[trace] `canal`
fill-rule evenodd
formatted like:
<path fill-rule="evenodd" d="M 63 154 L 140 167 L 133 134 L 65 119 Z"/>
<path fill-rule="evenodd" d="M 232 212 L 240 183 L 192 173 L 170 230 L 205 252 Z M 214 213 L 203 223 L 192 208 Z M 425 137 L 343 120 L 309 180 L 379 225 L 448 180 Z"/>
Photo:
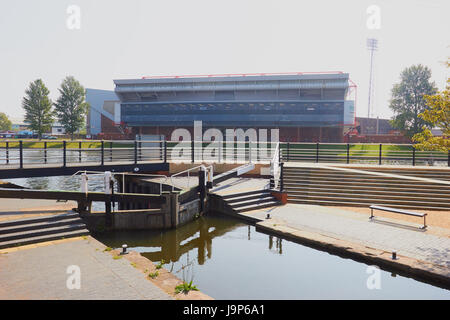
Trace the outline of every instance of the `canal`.
<path fill-rule="evenodd" d="M 367 283 L 374 279 L 374 270 L 366 264 L 343 258 L 256 231 L 254 227 L 232 218 L 215 215 L 207 215 L 177 229 L 159 232 L 151 231 L 116 232 L 94 234 L 94 237 L 109 247 L 119 248 L 124 244 L 156 263 L 164 261 L 164 267 L 183 280 L 192 281 L 203 292 L 216 299 L 450 299 L 450 291 L 385 271 L 380 270 L 379 288 L 369 289 Z M 66 177 L 42 178 L 10 179 L 10 182 L 37 189 L 79 190 L 79 179 Z M 92 179 L 88 182 L 92 188 L 100 191 L 103 187 L 101 179 Z"/>
<path fill-rule="evenodd" d="M 380 270 L 380 289 L 368 289 L 367 283 L 374 271 L 368 265 L 336 256 L 288 241 L 255 231 L 254 227 L 245 224 L 238 220 L 214 215 L 208 215 L 178 229 L 162 232 L 118 232 L 94 235 L 99 240 L 109 247 L 119 248 L 124 244 L 156 263 L 161 261 L 165 262 L 164 267 L 183 280 L 192 281 L 203 292 L 216 299 L 450 299 L 450 291 L 436 287 L 408 278 Z"/>

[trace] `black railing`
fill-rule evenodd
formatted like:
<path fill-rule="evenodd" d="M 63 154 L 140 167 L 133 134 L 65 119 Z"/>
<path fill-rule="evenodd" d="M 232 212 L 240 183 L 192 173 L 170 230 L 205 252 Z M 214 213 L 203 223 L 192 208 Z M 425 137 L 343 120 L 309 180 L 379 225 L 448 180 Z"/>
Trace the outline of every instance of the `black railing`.
<path fill-rule="evenodd" d="M 133 140 L 105 141 L 30 141 L 14 140 L 0 141 L 0 165 L 24 167 L 29 164 L 50 164 L 65 166 L 71 163 L 95 163 L 103 165 L 108 162 L 127 163 L 136 164 L 149 161 L 162 162 L 179 161 L 192 163 L 201 160 L 208 162 L 271 162 L 276 143 L 265 143 L 233 142 L 217 141 L 212 149 L 212 142 L 176 141 L 137 141 Z M 426 151 L 419 150 L 410 144 L 399 145 L 389 144 L 352 144 L 306 143 L 280 142 L 279 162 L 297 162 L 363 164 L 370 164 L 429 165 L 450 166 L 450 152 Z"/>

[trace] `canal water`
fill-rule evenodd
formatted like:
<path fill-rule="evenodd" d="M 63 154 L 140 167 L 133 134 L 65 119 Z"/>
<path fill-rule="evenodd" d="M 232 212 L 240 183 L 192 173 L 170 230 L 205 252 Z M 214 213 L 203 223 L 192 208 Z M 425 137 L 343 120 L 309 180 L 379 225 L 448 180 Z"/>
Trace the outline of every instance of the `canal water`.
<path fill-rule="evenodd" d="M 450 299 L 450 291 L 385 271 L 373 268 L 363 263 L 343 258 L 256 231 L 254 227 L 232 218 L 215 215 L 207 215 L 177 229 L 165 231 L 147 231 L 117 232 L 94 234 L 95 238 L 111 248 L 121 248 L 122 244 L 127 244 L 130 249 L 137 251 L 155 263 L 164 261 L 164 267 L 183 280 L 192 281 L 203 292 L 216 299 Z M 80 180 L 76 177 L 49 177 L 41 178 L 9 179 L 9 182 L 36 189 L 79 190 Z M 103 191 L 102 177 L 89 179 L 89 190 Z M 100 202 L 94 210 L 102 210 Z"/>
<path fill-rule="evenodd" d="M 118 232 L 94 235 L 100 241 L 113 248 L 120 248 L 124 244 L 156 263 L 164 261 L 164 267 L 185 281 L 192 281 L 203 292 L 216 299 L 450 299 L 450 291 L 388 272 L 371 267 L 365 264 L 346 259 L 285 240 L 255 231 L 255 228 L 231 218 L 209 214 L 175 230 L 160 232 Z M 379 271 L 379 278 L 374 274 Z"/>

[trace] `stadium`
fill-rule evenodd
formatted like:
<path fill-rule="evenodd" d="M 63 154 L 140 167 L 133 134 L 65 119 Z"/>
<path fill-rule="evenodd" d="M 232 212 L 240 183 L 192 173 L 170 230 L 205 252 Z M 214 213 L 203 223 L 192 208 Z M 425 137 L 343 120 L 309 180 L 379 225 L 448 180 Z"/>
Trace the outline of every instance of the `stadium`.
<path fill-rule="evenodd" d="M 193 121 L 202 121 L 204 130 L 215 128 L 221 130 L 237 128 L 278 129 L 280 141 L 303 142 L 343 142 L 345 129 L 355 126 L 355 108 L 356 86 L 350 79 L 348 73 L 338 72 L 258 74 L 237 74 L 193 76 L 144 77 L 140 79 L 128 79 L 114 80 L 114 91 L 87 89 L 86 101 L 91 104 L 87 124 L 87 133 L 93 136 L 107 138 L 133 138 L 137 135 L 155 135 L 170 139 L 171 133 L 178 128 L 186 128 L 193 134 Z"/>

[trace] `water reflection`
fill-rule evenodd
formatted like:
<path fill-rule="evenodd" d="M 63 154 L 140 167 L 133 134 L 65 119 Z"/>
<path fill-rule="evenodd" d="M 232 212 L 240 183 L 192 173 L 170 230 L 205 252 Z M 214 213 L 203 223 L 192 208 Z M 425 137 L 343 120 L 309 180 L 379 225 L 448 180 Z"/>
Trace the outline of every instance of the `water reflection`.
<path fill-rule="evenodd" d="M 216 216 L 210 216 L 206 217 L 202 217 L 190 223 L 178 228 L 165 231 L 118 231 L 105 234 L 95 234 L 96 238 L 112 247 L 117 248 L 126 243 L 129 248 L 133 248 L 140 252 L 144 256 L 153 261 L 178 262 L 182 256 L 190 252 L 196 252 L 196 260 L 199 265 L 203 265 L 205 261 L 212 258 L 212 243 L 214 238 L 223 236 L 229 232 L 239 227 L 246 226 L 242 222 L 232 219 L 224 218 Z M 251 239 L 250 225 L 248 227 L 248 240 Z"/>

